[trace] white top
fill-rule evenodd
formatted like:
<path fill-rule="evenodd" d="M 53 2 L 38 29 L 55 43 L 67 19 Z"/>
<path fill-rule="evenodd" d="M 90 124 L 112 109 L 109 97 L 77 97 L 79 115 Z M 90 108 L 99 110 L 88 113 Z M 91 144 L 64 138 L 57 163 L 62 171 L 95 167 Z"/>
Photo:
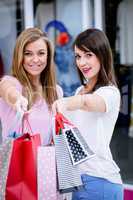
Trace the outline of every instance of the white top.
<path fill-rule="evenodd" d="M 94 151 L 95 155 L 95 156 L 86 161 L 81 164 L 80 163 L 80 167 L 82 174 L 85 173 L 92 176 L 101 177 L 106 179 L 114 183 L 120 183 L 121 185 L 122 181 L 119 172 L 120 170 L 114 161 L 110 150 L 110 143 L 114 128 L 118 116 L 120 104 L 120 94 L 118 89 L 114 86 L 105 86 L 96 90 L 94 93 L 100 96 L 104 99 L 106 106 L 106 113 L 82 111 L 84 110 L 82 110 L 70 111 L 66 113 L 67 117 L 78 127 L 81 133 L 84 137 L 90 148 Z M 76 94 L 80 91 L 81 87 L 77 89 Z"/>

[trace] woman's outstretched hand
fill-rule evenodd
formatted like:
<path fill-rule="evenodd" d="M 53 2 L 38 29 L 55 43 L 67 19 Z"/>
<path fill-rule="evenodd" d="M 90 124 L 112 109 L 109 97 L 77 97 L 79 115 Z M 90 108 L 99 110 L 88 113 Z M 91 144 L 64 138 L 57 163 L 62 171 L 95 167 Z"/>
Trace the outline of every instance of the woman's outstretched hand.
<path fill-rule="evenodd" d="M 16 103 L 13 105 L 13 107 L 16 111 L 22 113 L 20 114 L 24 114 L 24 112 L 26 112 L 28 108 L 28 101 L 24 96 L 20 95 L 17 99 Z"/>
<path fill-rule="evenodd" d="M 55 101 L 52 106 L 53 113 L 56 114 L 58 112 L 62 113 L 67 110 L 72 111 L 77 109 L 81 109 L 84 103 L 84 96 L 80 95 L 76 95 L 76 96 L 67 97 L 61 98 Z"/>
<path fill-rule="evenodd" d="M 62 98 L 57 100 L 53 103 L 52 108 L 52 110 L 54 115 L 59 112 L 62 113 L 66 110 L 67 101 L 66 98 Z"/>

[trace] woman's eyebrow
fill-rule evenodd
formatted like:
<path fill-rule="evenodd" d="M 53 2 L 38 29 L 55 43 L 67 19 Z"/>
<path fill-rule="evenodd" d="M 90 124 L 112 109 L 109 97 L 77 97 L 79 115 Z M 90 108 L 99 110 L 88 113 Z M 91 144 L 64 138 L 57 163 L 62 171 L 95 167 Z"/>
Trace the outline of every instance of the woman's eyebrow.
<path fill-rule="evenodd" d="M 32 52 L 32 50 L 27 49 L 25 50 L 23 51 L 25 52 Z M 48 51 L 44 49 L 40 49 L 37 51 L 42 51 L 46 52 Z"/>

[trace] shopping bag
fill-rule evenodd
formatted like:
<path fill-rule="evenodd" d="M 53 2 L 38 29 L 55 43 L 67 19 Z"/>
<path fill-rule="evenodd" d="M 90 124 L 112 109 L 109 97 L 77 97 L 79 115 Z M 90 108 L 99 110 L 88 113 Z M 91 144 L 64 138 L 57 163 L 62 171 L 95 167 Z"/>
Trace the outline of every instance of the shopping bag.
<path fill-rule="evenodd" d="M 67 119 L 60 113 L 57 113 L 55 117 L 55 126 L 54 139 L 56 150 L 57 170 L 59 191 L 62 193 L 70 192 L 82 187 L 81 174 L 79 166 L 80 163 L 85 161 L 95 155 L 91 149 L 90 149 L 85 140 L 79 131 L 77 127 L 76 127 Z"/>
<path fill-rule="evenodd" d="M 20 113 L 17 113 L 11 124 L 11 125 L 8 131 L 7 132 L 7 138 L 3 141 L 2 142 L 0 145 L 0 200 L 5 200 L 6 183 L 8 174 L 9 167 L 12 150 L 13 144 L 13 138 L 14 138 L 19 134 L 15 132 L 14 129 L 16 129 L 17 126 L 19 126 L 22 120 L 22 117 Z"/>
<path fill-rule="evenodd" d="M 65 140 L 64 135 L 56 135 L 54 138 L 55 145 L 56 151 L 56 160 L 57 168 L 58 182 L 57 189 L 58 189 L 60 193 L 64 193 L 71 192 L 77 190 L 81 185 L 82 187 L 82 183 L 80 175 L 80 171 L 77 165 L 73 166 L 71 161 L 68 150 Z"/>
<path fill-rule="evenodd" d="M 71 160 L 65 139 L 64 134 L 61 134 L 60 130 L 61 131 L 63 127 L 63 125 L 60 120 L 56 116 L 56 118 L 52 120 L 55 120 L 56 124 L 56 126 L 54 126 L 54 121 L 53 124 L 53 135 L 55 147 L 56 160 L 57 168 L 57 172 L 58 182 L 57 189 L 58 189 L 60 193 L 65 193 L 74 191 L 78 189 L 82 186 L 81 176 L 80 175 L 80 171 L 77 165 L 74 166 L 71 161 Z"/>
<path fill-rule="evenodd" d="M 37 168 L 38 180 L 37 178 L 38 186 L 38 200 L 58 200 L 57 193 L 57 183 L 56 170 L 55 153 L 55 147 L 54 145 L 51 145 L 47 146 L 41 146 L 38 148 L 37 155 Z"/>
<path fill-rule="evenodd" d="M 90 148 L 81 134 L 78 128 L 75 126 L 67 119 L 60 113 L 59 112 L 56 116 L 56 118 L 57 134 L 59 131 L 59 126 L 60 128 L 60 133 L 64 135 L 67 147 L 68 148 L 72 163 L 74 165 L 80 164 L 81 162 L 85 161 L 95 155 L 93 151 Z"/>
<path fill-rule="evenodd" d="M 13 142 L 11 138 L 9 138 L 6 140 L 0 145 L 0 200 L 5 200 L 5 194 L 6 184 L 8 172 L 10 160 L 12 150 L 12 146 Z"/>
<path fill-rule="evenodd" d="M 36 133 L 35 135 L 31 130 L 31 128 L 29 128 L 29 132 L 25 133 L 23 131 L 23 135 L 13 140 L 13 144 L 11 157 L 9 167 L 7 179 L 6 184 L 6 189 L 5 196 L 6 200 L 22 200 L 26 199 L 33 200 L 37 200 L 37 147 L 41 145 L 40 134 Z M 29 120 L 25 118 L 29 127 L 30 127 L 30 125 L 28 121 Z M 25 126 L 25 122 L 24 125 L 22 126 Z"/>

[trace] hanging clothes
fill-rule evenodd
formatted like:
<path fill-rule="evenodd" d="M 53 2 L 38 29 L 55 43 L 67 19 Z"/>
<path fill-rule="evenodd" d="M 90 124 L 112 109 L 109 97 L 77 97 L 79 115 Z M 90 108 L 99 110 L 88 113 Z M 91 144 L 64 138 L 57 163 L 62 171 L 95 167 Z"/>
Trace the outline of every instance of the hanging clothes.
<path fill-rule="evenodd" d="M 58 34 L 55 39 L 56 40 L 55 49 L 55 54 L 54 58 L 56 66 L 57 78 L 58 84 L 63 88 L 64 96 L 68 96 L 73 95 L 75 91 L 80 84 L 80 80 L 78 75 L 76 66 L 74 60 L 74 53 L 72 48 L 73 38 L 72 36 L 67 29 L 65 25 L 65 24 L 58 20 L 52 20 L 46 25 L 45 30 L 48 34 L 51 28 L 54 28 L 56 32 L 57 30 L 58 32 Z"/>
<path fill-rule="evenodd" d="M 7 2 L 9 1 L 0 1 L 0 25 L 1 29 L 0 34 L 0 50 L 2 58 L 2 59 L 4 66 L 4 73 L 8 74 L 9 72 L 10 74 L 10 68 L 12 61 L 13 51 L 16 39 L 17 32 L 16 27 L 16 14 L 15 12 L 17 8 L 16 9 L 16 4 L 14 0 L 10 0 L 8 4 Z"/>
<path fill-rule="evenodd" d="M 55 16 L 54 15 L 54 3 L 52 2 L 40 2 L 37 6 L 35 14 L 35 26 L 39 27 L 43 32 L 44 30 L 44 29 L 46 25 L 49 21 L 54 20 Z M 51 37 L 54 41 L 54 32 L 53 30 L 49 33 L 50 35 L 50 39 Z"/>
<path fill-rule="evenodd" d="M 132 35 L 133 31 L 133 1 L 131 0 L 124 0 L 119 4 L 117 14 L 117 28 L 118 28 L 116 40 L 116 52 L 119 53 L 120 57 L 120 64 L 129 65 L 133 64 L 133 39 Z"/>

